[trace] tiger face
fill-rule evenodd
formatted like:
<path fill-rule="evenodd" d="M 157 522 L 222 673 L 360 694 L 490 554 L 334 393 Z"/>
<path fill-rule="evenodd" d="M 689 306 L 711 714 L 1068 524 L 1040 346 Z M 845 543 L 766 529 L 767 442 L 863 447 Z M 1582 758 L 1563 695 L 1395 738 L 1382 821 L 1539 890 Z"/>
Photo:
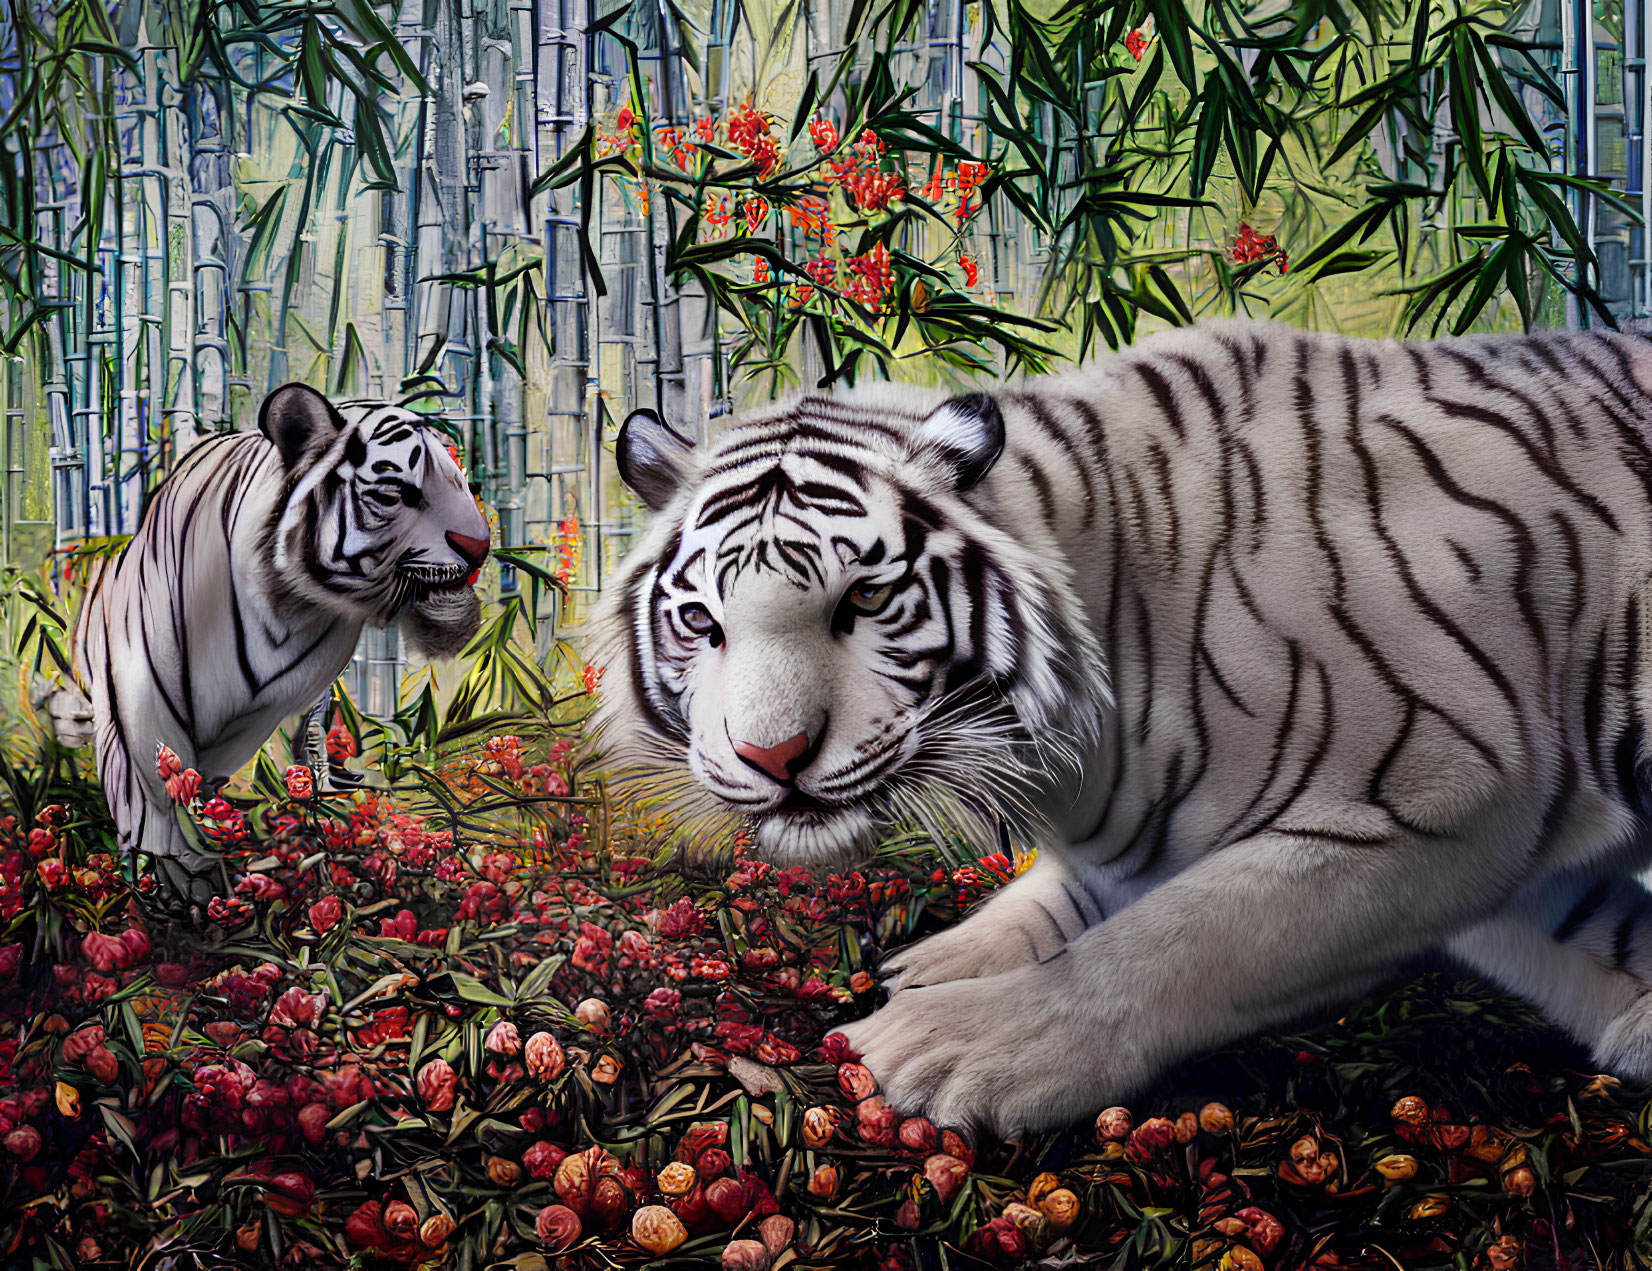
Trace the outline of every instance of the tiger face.
<path fill-rule="evenodd" d="M 337 406 L 306 385 L 292 384 L 271 393 L 260 413 L 260 428 L 278 450 L 288 479 L 270 535 L 274 580 L 285 593 L 351 618 L 384 624 L 398 620 L 414 649 L 433 657 L 455 656 L 478 630 L 481 606 L 472 585 L 489 549 L 489 526 L 449 447 L 423 417 L 405 408 L 374 401 L 350 401 Z"/>
<path fill-rule="evenodd" d="M 813 398 L 727 433 L 698 465 L 682 440 L 647 412 L 629 418 L 616 445 L 621 477 L 660 516 L 617 591 L 608 662 L 630 662 L 629 684 L 604 679 L 605 734 L 645 734 L 652 755 L 681 761 L 715 807 L 752 819 L 759 852 L 779 864 L 826 864 L 862 857 L 885 825 L 902 820 L 955 828 L 985 821 L 1015 796 L 1035 734 L 1050 739 L 1067 727 L 1068 713 L 1052 677 L 1048 604 L 1017 580 L 1021 551 L 977 512 L 966 497 L 989 472 L 1004 446 L 1004 424 L 992 398 L 979 393 L 931 407 L 879 407 Z"/>

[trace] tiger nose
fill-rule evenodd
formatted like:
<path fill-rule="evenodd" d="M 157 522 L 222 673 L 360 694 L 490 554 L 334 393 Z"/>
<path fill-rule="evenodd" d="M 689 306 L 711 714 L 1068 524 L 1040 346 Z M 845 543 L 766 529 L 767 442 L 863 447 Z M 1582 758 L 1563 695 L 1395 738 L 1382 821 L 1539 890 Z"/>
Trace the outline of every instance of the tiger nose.
<path fill-rule="evenodd" d="M 763 747 L 747 742 L 731 738 L 732 747 L 739 758 L 750 767 L 765 774 L 779 784 L 788 785 L 813 759 L 817 748 L 806 732 L 799 732 L 790 739 L 772 747 Z"/>
<path fill-rule="evenodd" d="M 487 539 L 468 536 L 449 530 L 445 536 L 449 546 L 472 568 L 479 567 L 487 557 L 490 545 Z"/>

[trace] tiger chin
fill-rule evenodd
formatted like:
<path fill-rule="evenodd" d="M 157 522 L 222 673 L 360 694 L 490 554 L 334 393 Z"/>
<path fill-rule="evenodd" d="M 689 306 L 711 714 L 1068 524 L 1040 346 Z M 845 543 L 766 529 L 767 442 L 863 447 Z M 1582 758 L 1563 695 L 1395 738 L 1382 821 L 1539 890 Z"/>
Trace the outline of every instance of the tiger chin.
<path fill-rule="evenodd" d="M 258 431 L 215 437 L 196 444 L 155 491 L 135 536 L 91 584 L 76 629 L 77 674 L 88 691 L 99 776 L 125 851 L 145 854 L 172 890 L 203 902 L 219 882 L 213 862 L 190 847 L 156 767 L 157 746 L 167 746 L 214 791 L 251 759 L 283 719 L 324 703 L 353 654 L 363 626 L 400 623 L 411 647 L 431 657 L 452 657 L 479 628 L 480 606 L 473 582 L 489 551 L 489 525 L 457 462 L 426 417 L 390 402 L 329 400 L 304 384 L 290 384 L 271 393 L 261 406 Z"/>
<path fill-rule="evenodd" d="M 798 398 L 755 414 L 698 451 L 647 413 L 629 418 L 616 445 L 620 475 L 654 513 L 595 620 L 595 654 L 606 666 L 600 735 L 613 764 L 700 812 L 754 825 L 757 850 L 778 862 L 830 866 L 862 857 L 887 826 L 1020 821 L 1041 837 L 1037 863 L 952 929 L 884 959 L 888 1004 L 845 1030 L 895 1108 L 965 1130 L 1013 1136 L 1137 1095 L 1177 1062 L 1367 992 L 1419 954 L 1437 952 L 1540 1007 L 1620 1077 L 1652 1078 L 1652 897 L 1639 880 L 1652 848 L 1652 345 L 1610 333 L 1496 336 L 1403 346 L 1245 323 L 1214 323 L 1156 336 L 1077 371 L 951 398 L 897 389 Z"/>

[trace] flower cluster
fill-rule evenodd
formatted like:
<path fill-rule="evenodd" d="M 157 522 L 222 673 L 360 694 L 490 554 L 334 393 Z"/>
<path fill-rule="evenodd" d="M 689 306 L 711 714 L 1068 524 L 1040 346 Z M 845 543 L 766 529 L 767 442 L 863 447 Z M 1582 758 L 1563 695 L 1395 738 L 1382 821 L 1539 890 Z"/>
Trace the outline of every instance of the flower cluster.
<path fill-rule="evenodd" d="M 1249 224 L 1242 224 L 1231 253 L 1232 258 L 1237 264 L 1271 263 L 1276 265 L 1280 274 L 1287 273 L 1288 257 L 1273 235 L 1259 235 Z"/>
<path fill-rule="evenodd" d="M 673 164 L 685 172 L 691 172 L 699 152 L 697 146 L 682 129 L 667 127 L 659 130 L 655 137 L 655 149 L 669 155 Z"/>
<path fill-rule="evenodd" d="M 887 149 L 885 142 L 868 128 L 840 157 L 828 158 L 825 165 L 829 181 L 840 185 L 853 207 L 862 211 L 878 211 L 903 198 L 906 192 L 904 179 L 899 172 L 885 169 L 883 165 Z M 839 148 L 837 129 L 828 120 L 818 119 L 811 124 L 810 135 L 816 146 L 829 155 Z"/>
<path fill-rule="evenodd" d="M 1256 1041 L 1090 1123 L 1016 1144 L 977 1142 L 891 1103 L 835 1027 L 874 1006 L 872 967 L 885 951 L 950 922 L 1027 867 L 1030 855 L 950 864 L 912 846 L 888 847 L 866 866 L 823 874 L 753 860 L 745 838 L 690 840 L 665 853 L 666 829 L 634 807 L 597 804 L 570 738 L 504 732 L 444 757 L 418 790 L 219 796 L 190 809 L 196 825 L 239 826 L 216 842 L 234 890 L 207 908 L 228 935 L 170 919 L 106 849 L 109 826 L 84 822 L 75 793 L 0 815 L 0 898 L 13 907 L 0 961 L 0 1240 L 7 1250 L 70 1249 L 81 1264 L 137 1265 L 165 1234 L 187 1231 L 198 1261 L 264 1267 L 637 1266 L 657 1258 L 719 1260 L 726 1269 L 1075 1265 L 1329 1271 L 1452 1265 L 1492 1271 L 1590 1265 L 1588 1250 L 1629 1248 L 1652 1166 L 1637 1093 L 1583 1072 L 1506 1003 L 1433 978 L 1304 1038 Z M 50 861 L 63 877 L 49 886 L 36 867 Z M 1507 1062 L 1513 1044 L 1535 1064 Z"/>
<path fill-rule="evenodd" d="M 866 306 L 874 312 L 879 311 L 884 301 L 893 291 L 893 273 L 887 248 L 880 242 L 864 255 L 847 258 L 846 263 L 851 276 L 844 288 L 845 296 Z"/>
<path fill-rule="evenodd" d="M 768 178 L 779 164 L 779 149 L 772 132 L 772 122 L 769 116 L 759 111 L 749 102 L 733 113 L 728 120 L 727 131 L 730 144 L 756 165 L 760 177 Z"/>
<path fill-rule="evenodd" d="M 991 174 L 990 166 L 982 162 L 963 161 L 954 170 L 938 164 L 920 192 L 925 199 L 938 208 L 952 200 L 951 218 L 960 226 L 978 213 L 982 205 L 977 195 Z"/>
<path fill-rule="evenodd" d="M 579 567 L 583 540 L 581 526 L 577 511 L 571 511 L 556 523 L 552 546 L 556 559 L 555 576 L 564 587 L 569 586 Z"/>

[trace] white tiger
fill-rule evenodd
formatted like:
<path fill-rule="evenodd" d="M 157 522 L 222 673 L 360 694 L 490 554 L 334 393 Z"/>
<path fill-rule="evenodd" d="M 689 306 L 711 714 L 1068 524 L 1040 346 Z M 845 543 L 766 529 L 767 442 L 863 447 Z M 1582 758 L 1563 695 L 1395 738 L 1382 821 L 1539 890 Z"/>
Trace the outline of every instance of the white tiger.
<path fill-rule="evenodd" d="M 1491 337 L 1407 346 L 1230 322 L 1163 334 L 1073 373 L 961 399 L 893 389 L 783 403 L 693 454 L 653 418 L 632 416 L 617 444 L 621 475 L 657 514 L 596 619 L 607 739 L 620 766 L 688 765 L 707 804 L 751 817 L 761 849 L 776 862 L 834 863 L 866 852 L 881 826 L 948 807 L 989 814 L 1016 779 L 1031 777 L 1049 839 L 1035 866 L 961 924 L 888 960 L 889 1004 L 846 1031 L 897 1109 L 1000 1134 L 1047 1127 L 1139 1091 L 1175 1061 L 1372 987 L 1410 956 L 1438 949 L 1540 1006 L 1620 1075 L 1652 1078 L 1652 899 L 1632 876 L 1652 862 L 1646 742 L 1652 602 L 1652 345 L 1610 334 Z"/>
<path fill-rule="evenodd" d="M 258 432 L 215 437 L 194 447 L 155 491 L 133 539 L 91 585 L 75 633 L 77 669 L 91 698 L 99 775 L 124 847 L 151 856 L 174 888 L 210 895 L 209 860 L 189 847 L 155 766 L 156 746 L 167 745 L 214 790 L 253 757 L 281 720 L 315 703 L 347 665 L 365 624 L 399 621 L 413 646 L 436 657 L 457 654 L 479 626 L 479 604 L 472 583 L 489 550 L 489 526 L 453 457 L 422 415 L 375 400 L 332 403 L 305 384 L 290 384 L 271 393 L 261 407 Z"/>

